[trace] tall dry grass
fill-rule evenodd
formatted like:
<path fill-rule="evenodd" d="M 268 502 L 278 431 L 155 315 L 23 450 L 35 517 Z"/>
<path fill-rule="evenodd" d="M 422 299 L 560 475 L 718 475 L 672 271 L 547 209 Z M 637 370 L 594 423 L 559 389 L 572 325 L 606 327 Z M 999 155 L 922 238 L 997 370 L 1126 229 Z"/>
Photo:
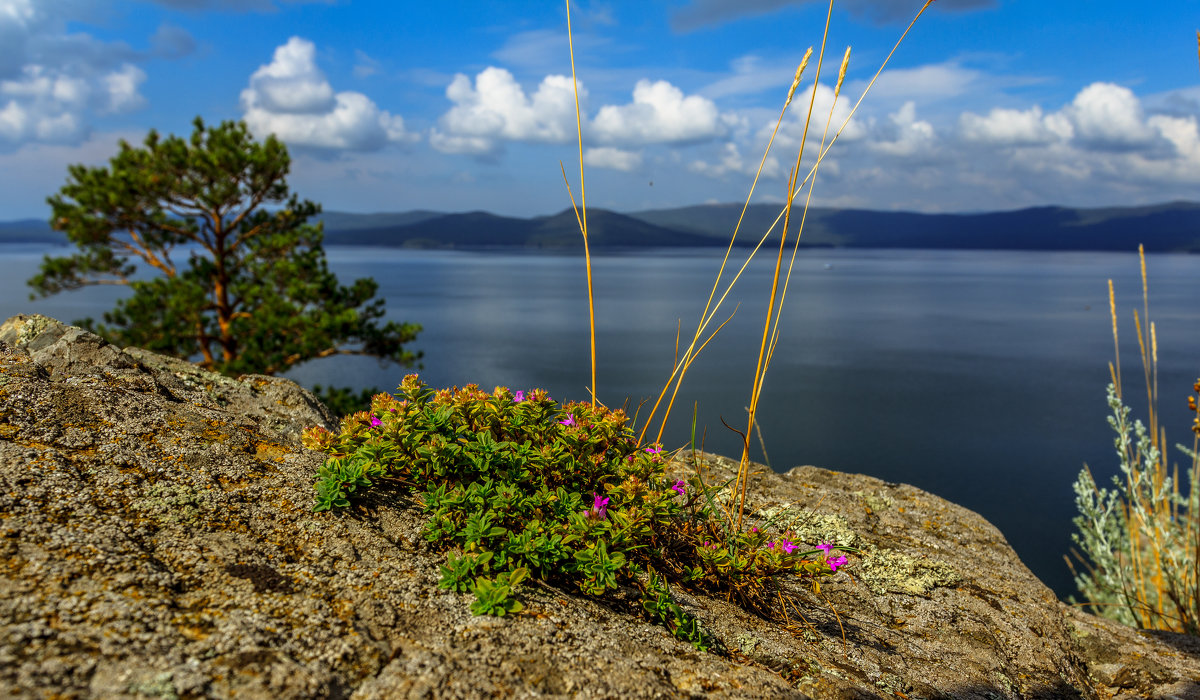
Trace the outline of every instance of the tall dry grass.
<path fill-rule="evenodd" d="M 1162 629 L 1200 635 L 1200 516 L 1200 418 L 1193 420 L 1193 446 L 1176 445 L 1191 460 L 1181 481 L 1179 466 L 1169 467 L 1166 455 L 1166 432 L 1160 424 L 1158 374 L 1158 341 L 1156 328 L 1149 315 L 1149 289 L 1144 249 L 1139 246 L 1143 307 L 1133 313 L 1147 403 L 1147 424 L 1131 419 L 1121 376 L 1117 309 L 1112 281 L 1108 283 L 1115 361 L 1109 365 L 1108 401 L 1112 414 L 1108 420 L 1116 435 L 1115 444 L 1120 470 L 1111 489 L 1099 487 L 1086 465 L 1074 485 L 1077 509 L 1074 557 L 1083 569 L 1077 571 L 1071 559 L 1067 558 L 1085 605 L 1101 615 L 1144 629 Z M 1196 411 L 1196 396 L 1189 397 L 1189 409 Z M 1200 395 L 1200 379 L 1192 389 Z"/>
<path fill-rule="evenodd" d="M 830 136 L 829 131 L 849 64 L 850 47 L 845 50 L 834 85 L 834 101 L 829 110 L 816 156 L 805 161 L 809 127 L 814 117 L 815 96 L 821 80 L 834 3 L 829 0 L 810 98 L 803 119 L 803 135 L 788 181 L 785 204 L 773 223 L 761 236 L 737 271 L 727 280 L 727 272 L 746 211 L 754 195 L 771 149 L 813 53 L 810 46 L 797 69 L 769 141 L 764 151 L 718 271 L 712 288 L 691 340 L 681 355 L 677 352 L 673 370 L 645 420 L 638 439 L 642 442 L 657 418 L 658 430 L 653 442 L 660 443 L 685 376 L 702 351 L 731 318 L 732 314 L 710 332 L 710 328 L 721 313 L 721 308 L 743 273 L 782 220 L 783 225 L 775 261 L 773 281 L 768 295 L 763 329 L 755 358 L 756 368 L 750 392 L 746 431 L 738 431 L 743 443 L 740 466 L 726 510 L 729 520 L 740 528 L 744 509 L 746 488 L 749 482 L 749 440 L 757 423 L 759 402 L 766 385 L 766 379 L 779 339 L 780 321 L 818 171 L 824 158 L 848 124 L 912 28 L 935 0 L 926 0 L 898 39 L 836 131 Z M 592 361 L 592 377 L 589 391 L 594 403 L 597 392 L 594 307 L 584 188 L 583 139 L 574 61 L 573 37 L 570 28 L 570 0 L 566 0 L 573 83 L 575 87 L 580 170 L 580 205 L 576 205 L 568 180 L 567 187 L 584 241 L 588 287 Z M 807 194 L 797 216 L 792 205 L 807 185 Z M 790 257 L 786 248 L 791 242 Z"/>

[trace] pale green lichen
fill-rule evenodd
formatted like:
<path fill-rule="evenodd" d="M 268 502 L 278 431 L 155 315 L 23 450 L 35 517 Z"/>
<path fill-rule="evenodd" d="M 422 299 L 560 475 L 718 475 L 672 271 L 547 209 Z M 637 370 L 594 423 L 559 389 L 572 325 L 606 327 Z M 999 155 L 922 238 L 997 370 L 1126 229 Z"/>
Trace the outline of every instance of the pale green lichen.
<path fill-rule="evenodd" d="M 835 514 L 820 513 L 799 508 L 787 503 L 758 512 L 757 515 L 770 524 L 772 530 L 791 531 L 795 539 L 803 543 L 813 545 L 828 541 L 840 546 L 857 547 L 860 543 L 860 538 L 850 527 L 845 517 Z"/>
<path fill-rule="evenodd" d="M 14 325 L 16 332 L 16 339 L 13 345 L 20 346 L 25 345 L 41 334 L 45 328 L 56 323 L 54 320 L 39 314 L 15 317 L 9 321 L 15 321 Z"/>
<path fill-rule="evenodd" d="M 883 550 L 868 546 L 862 553 L 862 559 L 856 571 L 857 576 L 874 594 L 881 595 L 888 592 L 895 592 L 913 595 L 927 595 L 933 588 L 941 586 L 954 586 L 961 582 L 961 577 L 950 565 L 938 560 L 918 559 L 894 550 Z"/>
<path fill-rule="evenodd" d="M 193 525 L 198 523 L 201 509 L 201 495 L 186 486 L 173 484 L 156 485 L 144 498 L 136 500 L 130 505 L 134 508 L 145 511 L 162 525 L 173 524 Z"/>
<path fill-rule="evenodd" d="M 173 674 L 169 672 L 163 672 L 143 681 L 130 684 L 126 690 L 130 694 L 161 698 L 165 700 L 178 700 L 179 694 L 173 682 Z"/>
<path fill-rule="evenodd" d="M 737 637 L 736 642 L 737 647 L 743 654 L 752 655 L 757 647 L 761 642 L 758 638 L 748 634 L 742 634 Z"/>
<path fill-rule="evenodd" d="M 854 495 L 862 498 L 865 504 L 873 511 L 879 511 L 888 510 L 895 507 L 895 500 L 891 497 L 885 494 L 879 493 L 865 493 L 861 491 L 855 491 Z"/>

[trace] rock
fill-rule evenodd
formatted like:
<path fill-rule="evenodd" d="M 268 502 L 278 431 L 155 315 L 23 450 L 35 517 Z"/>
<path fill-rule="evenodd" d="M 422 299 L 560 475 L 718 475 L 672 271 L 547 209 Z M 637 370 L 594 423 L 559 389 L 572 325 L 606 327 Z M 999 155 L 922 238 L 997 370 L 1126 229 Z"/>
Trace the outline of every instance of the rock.
<path fill-rule="evenodd" d="M 998 531 L 978 515 L 913 487 L 809 467 L 755 476 L 747 504 L 751 519 L 788 518 L 807 543 L 830 538 L 863 550 L 817 594 L 798 585 L 785 587 L 789 624 L 772 623 L 723 601 L 676 590 L 677 599 L 725 643 L 728 654 L 701 653 L 623 607 L 535 583 L 522 589 L 525 611 L 508 619 L 472 617 L 468 598 L 437 589 L 443 556 L 423 542 L 420 514 L 403 494 L 334 514 L 312 512 L 314 475 L 324 456 L 299 446 L 298 433 L 309 424 L 335 429 L 336 419 L 307 392 L 286 380 L 252 375 L 232 380 L 144 350 L 115 348 L 90 333 L 41 317 L 20 316 L 0 326 L 0 686 L 16 697 L 474 698 L 478 697 L 1015 698 L 1200 697 L 1200 642 L 1188 636 L 1135 631 L 1066 607 L 1024 567 Z M 706 479 L 727 479 L 735 463 L 703 453 L 696 459 Z M 671 469 L 693 469 L 678 459 Z"/>

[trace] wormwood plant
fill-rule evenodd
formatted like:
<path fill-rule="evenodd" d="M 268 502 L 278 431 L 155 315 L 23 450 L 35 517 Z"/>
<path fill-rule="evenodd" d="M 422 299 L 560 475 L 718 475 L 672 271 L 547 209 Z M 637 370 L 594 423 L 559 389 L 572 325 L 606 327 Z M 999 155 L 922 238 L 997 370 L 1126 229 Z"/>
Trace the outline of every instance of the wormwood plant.
<path fill-rule="evenodd" d="M 474 596 L 473 613 L 500 616 L 521 612 L 518 587 L 529 578 L 616 602 L 632 592 L 643 614 L 704 651 L 716 643 L 670 595 L 671 584 L 729 596 L 749 609 L 766 612 L 783 576 L 797 576 L 814 586 L 846 563 L 845 548 L 822 542 L 816 549 L 802 549 L 786 532 L 771 536 L 766 529 L 735 530 L 713 500 L 718 487 L 706 487 L 698 476 L 672 481 L 665 476 L 666 456 L 659 446 L 639 446 L 623 412 L 585 403 L 558 404 L 542 390 L 512 392 L 503 386 L 488 394 L 474 386 L 434 391 L 410 374 L 393 395 L 375 395 L 370 412 L 347 415 L 337 435 L 317 426 L 304 431 L 303 444 L 329 455 L 316 480 L 317 511 L 346 508 L 373 489 L 380 498 L 414 491 L 427 520 L 424 538 L 447 553 L 439 587 Z"/>
<path fill-rule="evenodd" d="M 1166 440 L 1165 431 L 1158 426 L 1157 393 L 1157 339 L 1154 324 L 1150 323 L 1144 251 L 1139 247 L 1143 288 L 1143 315 L 1134 314 L 1146 384 L 1149 426 L 1130 418 L 1131 410 L 1123 400 L 1118 345 L 1116 364 L 1110 364 L 1111 382 L 1107 388 L 1107 402 L 1113 414 L 1107 419 L 1117 436 L 1114 441 L 1121 473 L 1113 477 L 1113 489 L 1099 487 L 1089 469 L 1083 469 L 1074 485 L 1079 516 L 1073 519 L 1078 531 L 1071 536 L 1080 550 L 1074 554 L 1086 570 L 1077 573 L 1069 559 L 1078 589 L 1094 612 L 1123 623 L 1147 629 L 1160 629 L 1200 634 L 1200 496 L 1200 462 L 1196 441 L 1200 440 L 1200 417 L 1193 420 L 1194 446 L 1176 445 L 1191 461 L 1186 490 L 1182 490 L 1178 467 L 1170 472 L 1163 450 Z M 1117 343 L 1117 319 L 1112 284 L 1109 280 L 1109 297 L 1115 347 Z M 1190 411 L 1197 411 L 1196 396 L 1187 397 Z M 1200 380 L 1192 389 L 1200 396 Z"/>

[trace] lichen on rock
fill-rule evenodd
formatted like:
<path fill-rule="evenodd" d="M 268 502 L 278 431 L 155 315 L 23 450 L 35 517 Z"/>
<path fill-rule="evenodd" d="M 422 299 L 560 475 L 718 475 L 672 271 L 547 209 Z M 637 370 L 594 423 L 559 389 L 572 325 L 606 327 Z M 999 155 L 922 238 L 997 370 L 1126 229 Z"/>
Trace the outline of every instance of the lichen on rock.
<path fill-rule="evenodd" d="M 798 581 L 784 584 L 785 621 L 768 621 L 726 601 L 677 588 L 677 602 L 724 642 L 728 655 L 701 653 L 631 610 L 538 583 L 523 587 L 524 612 L 501 619 L 471 617 L 460 597 L 436 588 L 444 556 L 425 542 L 413 498 L 380 499 L 343 513 L 312 513 L 313 479 L 324 455 L 301 447 L 299 433 L 312 424 L 336 430 L 336 419 L 307 392 L 289 381 L 270 377 L 224 378 L 177 359 L 109 345 L 93 334 L 43 317 L 25 316 L 0 324 L 0 686 L 17 698 L 243 697 L 248 698 L 540 697 L 621 698 L 841 698 L 850 697 L 993 698 L 1155 696 L 1196 697 L 1200 692 L 1200 645 L 1180 635 L 1140 633 L 1064 606 L 1026 569 L 998 531 L 978 515 L 911 486 L 805 466 L 780 475 L 757 465 L 747 496 L 749 513 L 790 517 L 792 530 L 810 547 L 827 538 L 862 550 L 816 593 Z M 731 476 L 738 464 L 720 456 L 699 454 L 698 466 L 717 481 Z M 682 476 L 695 466 L 681 458 L 669 467 Z"/>

